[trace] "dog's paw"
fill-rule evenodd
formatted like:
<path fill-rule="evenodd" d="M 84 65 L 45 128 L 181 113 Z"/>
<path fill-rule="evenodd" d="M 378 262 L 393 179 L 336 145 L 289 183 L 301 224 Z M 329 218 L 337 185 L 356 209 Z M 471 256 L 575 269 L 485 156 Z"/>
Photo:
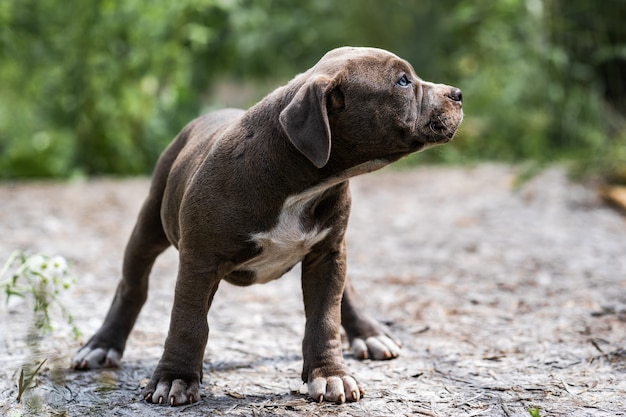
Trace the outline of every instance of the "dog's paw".
<path fill-rule="evenodd" d="M 318 377 L 308 382 L 308 395 L 315 401 L 320 403 L 324 401 L 333 402 L 337 404 L 342 404 L 348 401 L 357 401 L 364 396 L 364 391 L 353 377 L 347 375 L 342 376 Z"/>
<path fill-rule="evenodd" d="M 398 357 L 400 353 L 400 343 L 385 335 L 380 335 L 376 336 L 372 336 L 365 339 L 359 338 L 354 339 L 351 344 L 351 348 L 354 355 L 357 359 L 389 360 Z"/>
<path fill-rule="evenodd" d="M 197 402 L 200 398 L 199 380 L 193 379 L 189 381 L 181 379 L 170 379 L 165 377 L 158 379 L 153 376 L 149 383 L 142 391 L 143 398 L 148 402 L 155 404 L 167 404 L 171 406 L 177 406 Z"/>
<path fill-rule="evenodd" d="M 119 366 L 121 361 L 122 353 L 113 348 L 94 347 L 89 345 L 86 345 L 77 352 L 72 359 L 71 364 L 72 368 L 80 370 L 115 367 Z"/>

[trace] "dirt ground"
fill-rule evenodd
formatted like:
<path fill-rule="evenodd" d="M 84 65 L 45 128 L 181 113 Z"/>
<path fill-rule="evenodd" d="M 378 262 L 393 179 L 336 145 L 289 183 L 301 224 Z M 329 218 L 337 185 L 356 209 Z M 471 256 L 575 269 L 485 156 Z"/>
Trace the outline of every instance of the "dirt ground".
<path fill-rule="evenodd" d="M 175 250 L 168 250 L 158 261 L 152 275 L 150 296 L 127 345 L 122 368 L 115 370 L 79 372 L 67 369 L 71 356 L 98 327 L 107 311 L 119 276 L 124 245 L 148 186 L 147 179 L 116 180 L 110 179 L 71 183 L 0 184 L 0 259 L 3 263 L 14 248 L 63 256 L 72 262 L 77 282 L 62 300 L 71 309 L 84 336 L 77 341 L 59 318 L 56 333 L 28 344 L 26 335 L 31 318 L 29 301 L 0 304 L 0 415 L 105 416 L 294 416 L 298 415 L 337 416 L 529 416 L 529 409 L 538 408 L 541 416 L 625 416 L 626 404 L 626 218 L 603 203 L 593 188 L 570 182 L 561 168 L 551 168 L 514 191 L 515 169 L 504 165 L 482 165 L 466 168 L 428 167 L 405 171 L 389 169 L 352 180 L 354 206 L 348 235 L 349 274 L 373 313 L 405 344 L 400 358 L 386 362 L 356 361 L 346 349 L 346 361 L 368 392 L 362 402 L 340 405 L 311 403 L 301 392 L 301 342 L 304 324 L 298 270 L 272 283 L 246 288 L 221 285 L 209 316 L 211 332 L 204 362 L 203 398 L 199 403 L 179 408 L 149 405 L 141 400 L 140 391 L 159 359 L 168 325 L 177 260 Z M 43 357 L 48 359 L 25 403 L 16 404 L 18 369 Z"/>

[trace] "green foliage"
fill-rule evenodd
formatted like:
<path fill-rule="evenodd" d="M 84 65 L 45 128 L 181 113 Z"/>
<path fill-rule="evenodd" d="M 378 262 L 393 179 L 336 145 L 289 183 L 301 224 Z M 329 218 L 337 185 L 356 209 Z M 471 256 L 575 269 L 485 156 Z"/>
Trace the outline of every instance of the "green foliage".
<path fill-rule="evenodd" d="M 610 130 L 607 118 L 607 108 L 615 103 L 608 103 L 602 89 L 602 82 L 612 82 L 614 90 L 626 92 L 626 83 L 619 77 L 604 79 L 595 70 L 596 64 L 577 55 L 574 50 L 581 41 L 600 47 L 609 45 L 608 40 L 589 40 L 586 31 L 566 40 L 560 38 L 564 31 L 576 34 L 576 19 L 591 15 L 611 15 L 626 10 L 624 4 L 606 3 L 596 9 L 584 2 L 572 2 L 511 0 L 496 2 L 475 2 L 467 0 L 456 2 L 439 36 L 445 39 L 464 40 L 458 45 L 449 45 L 449 41 L 439 47 L 449 50 L 448 63 L 456 67 L 447 71 L 464 92 L 466 117 L 456 146 L 442 149 L 439 156 L 445 160 L 460 161 L 467 159 L 493 159 L 513 161 L 531 159 L 543 162 L 559 159 L 577 159 L 588 160 L 590 155 L 604 161 L 608 150 L 624 139 L 624 115 L 614 115 L 614 124 L 621 120 L 622 128 Z M 618 43 L 626 51 L 626 33 L 622 30 Z M 579 13 L 563 14 L 576 3 Z M 606 32 L 608 28 L 597 28 L 599 33 Z"/>
<path fill-rule="evenodd" d="M 168 4 L 154 2 L 105 0 L 93 2 L 70 0 L 61 7 L 53 0 L 4 1 L 0 18 L 2 50 L 0 58 L 4 64 L 0 66 L 0 106 L 3 116 L 0 120 L 0 145 L 3 149 L 0 170 L 6 176 L 65 176 L 74 174 L 125 173 L 146 172 L 172 135 L 174 125 L 180 126 L 196 105 L 193 101 L 196 95 L 194 81 L 202 85 L 212 76 L 216 65 L 199 68 L 204 62 L 193 62 L 193 52 L 199 43 L 210 49 L 215 44 L 219 50 L 220 10 L 209 1 L 181 1 Z M 214 32 L 204 33 L 197 28 L 206 27 L 195 21 L 200 20 Z M 207 74 L 196 77 L 201 70 Z M 204 13 L 194 13 L 202 7 Z"/>
<path fill-rule="evenodd" d="M 460 86 L 464 92 L 466 117 L 456 143 L 417 157 L 454 162 L 479 159 L 538 160 L 573 158 L 594 169 L 626 165 L 624 146 L 626 139 L 626 29 L 621 22 L 626 6 L 622 0 L 609 0 L 595 5 L 583 0 L 430 1 L 416 0 L 321 0 L 296 2 L 285 0 L 181 0 L 176 2 L 127 0 L 66 1 L 61 8 L 54 0 L 6 0 L 0 3 L 0 178 L 149 173 L 159 154 L 184 124 L 203 110 L 215 82 L 225 77 L 231 80 L 283 81 L 314 64 L 325 51 L 341 45 L 369 45 L 389 49 L 408 59 L 424 79 Z"/>
<path fill-rule="evenodd" d="M 39 371 L 46 361 L 44 358 L 34 369 L 28 371 L 26 374 L 23 367 L 20 371 L 20 374 L 18 382 L 18 394 L 16 399 L 18 403 L 20 403 L 24 394 L 32 387 L 33 382 Z"/>

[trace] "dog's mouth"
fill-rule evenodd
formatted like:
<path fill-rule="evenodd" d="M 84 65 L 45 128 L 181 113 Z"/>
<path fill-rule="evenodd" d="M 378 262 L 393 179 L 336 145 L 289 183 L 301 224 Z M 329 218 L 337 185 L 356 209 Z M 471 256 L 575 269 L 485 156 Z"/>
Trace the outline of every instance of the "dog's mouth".
<path fill-rule="evenodd" d="M 420 152 L 437 145 L 441 145 L 451 141 L 456 133 L 462 119 L 462 114 L 450 114 L 443 112 L 433 112 L 430 117 L 427 123 L 420 125 L 417 129 L 412 131 L 411 137 L 410 141 L 405 143 L 406 148 L 399 152 L 388 155 L 385 159 L 390 162 L 397 160 L 409 154 Z"/>
<path fill-rule="evenodd" d="M 455 123 L 443 114 L 433 114 L 427 125 L 423 129 L 427 135 L 426 139 L 428 142 L 443 143 L 448 142 L 452 140 L 459 124 Z"/>
<path fill-rule="evenodd" d="M 433 113 L 428 122 L 420 128 L 425 144 L 441 144 L 449 142 L 452 140 L 460 123 L 460 117 L 452 116 L 445 113 Z"/>

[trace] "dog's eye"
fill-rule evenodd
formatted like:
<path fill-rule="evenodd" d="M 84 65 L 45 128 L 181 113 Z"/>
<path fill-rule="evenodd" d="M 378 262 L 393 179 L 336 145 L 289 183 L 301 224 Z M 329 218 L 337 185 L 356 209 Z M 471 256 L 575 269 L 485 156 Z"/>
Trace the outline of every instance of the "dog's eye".
<path fill-rule="evenodd" d="M 406 87 L 407 86 L 411 83 L 406 75 L 402 75 L 402 77 L 397 81 L 396 85 L 398 85 L 402 87 Z"/>

